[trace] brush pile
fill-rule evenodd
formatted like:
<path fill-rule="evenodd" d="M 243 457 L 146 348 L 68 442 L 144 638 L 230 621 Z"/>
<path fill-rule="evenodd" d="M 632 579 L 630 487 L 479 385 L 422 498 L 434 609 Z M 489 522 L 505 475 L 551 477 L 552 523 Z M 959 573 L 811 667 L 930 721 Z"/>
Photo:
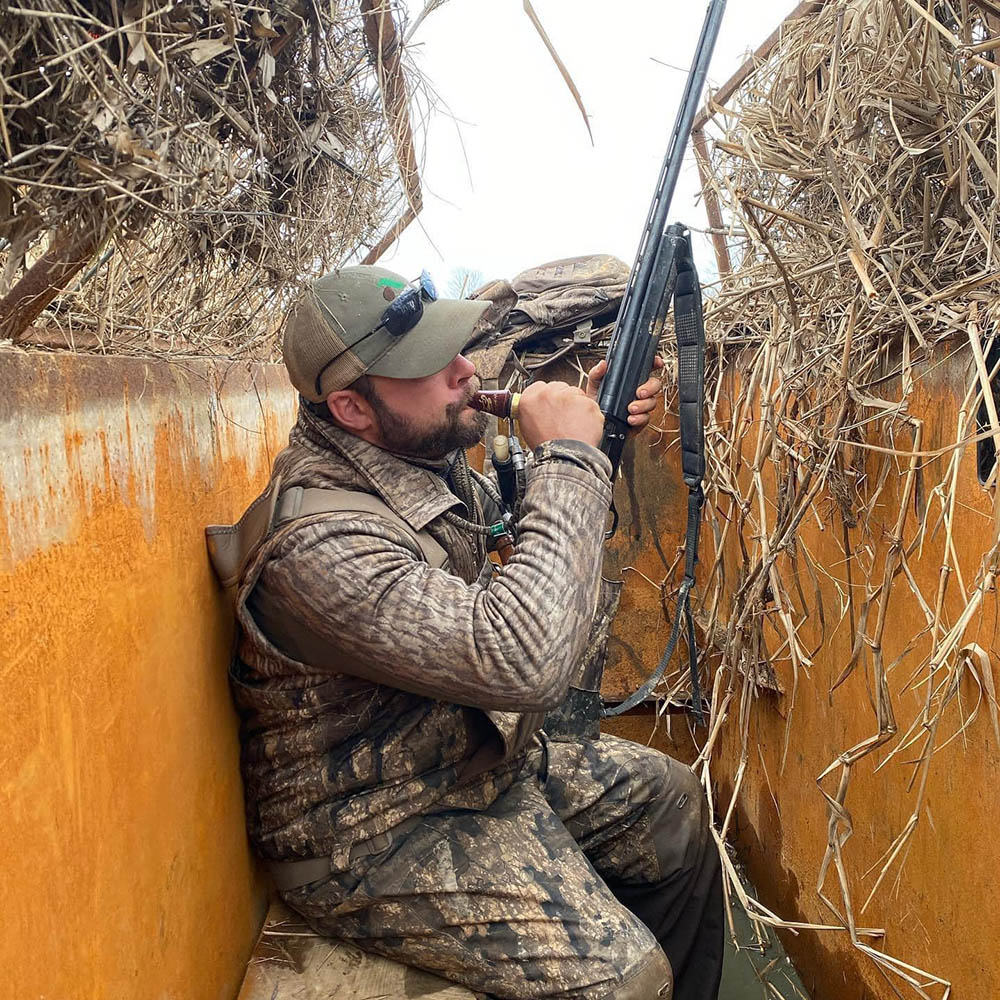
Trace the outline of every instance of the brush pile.
<path fill-rule="evenodd" d="M 73 345 L 116 351 L 147 350 L 271 358 L 275 323 L 294 281 L 327 269 L 374 242 L 401 199 L 392 140 L 381 105 L 378 72 L 364 34 L 364 15 L 357 5 L 201 0 L 80 3 L 75 0 L 27 0 L 0 15 L 0 320 L 5 336 L 31 342 L 32 330 L 17 329 L 16 312 L 31 295 L 71 272 L 67 290 L 51 305 Z M 41 260 L 26 288 L 17 283 Z"/>
<path fill-rule="evenodd" d="M 860 913 L 898 880 L 924 814 L 928 776 L 936 751 L 969 725 L 982 704 L 1000 741 L 988 634 L 1000 554 L 991 507 L 996 468 L 991 458 L 978 464 L 985 485 L 976 484 L 976 444 L 1000 439 L 993 384 L 1000 362 L 996 341 L 1000 287 L 999 8 L 990 3 L 847 0 L 786 24 L 777 46 L 708 123 L 710 184 L 727 215 L 733 268 L 706 303 L 716 369 L 707 390 L 715 419 L 708 429 L 710 505 L 716 563 L 699 572 L 702 623 L 709 635 L 721 636 L 709 755 L 727 718 L 741 728 L 744 751 L 735 789 L 758 752 L 747 748 L 748 719 L 772 667 L 781 676 L 787 717 L 785 753 L 795 727 L 795 699 L 801 683 L 821 683 L 813 658 L 838 630 L 850 638 L 843 661 L 829 665 L 831 710 L 867 720 L 862 738 L 842 748 L 817 779 L 829 807 L 829 835 L 819 875 L 819 895 L 833 924 L 849 932 L 853 945 L 870 956 L 897 989 L 921 997 L 948 995 L 948 984 L 882 951 L 878 933 L 859 928 Z M 851 780 L 876 768 L 903 768 L 897 781 L 916 792 L 912 815 L 866 874 L 850 861 L 853 818 L 846 803 Z M 938 410 L 934 428 L 924 417 L 941 363 L 961 373 L 954 413 Z M 916 621 L 916 635 L 888 626 L 890 598 L 894 623 Z"/>

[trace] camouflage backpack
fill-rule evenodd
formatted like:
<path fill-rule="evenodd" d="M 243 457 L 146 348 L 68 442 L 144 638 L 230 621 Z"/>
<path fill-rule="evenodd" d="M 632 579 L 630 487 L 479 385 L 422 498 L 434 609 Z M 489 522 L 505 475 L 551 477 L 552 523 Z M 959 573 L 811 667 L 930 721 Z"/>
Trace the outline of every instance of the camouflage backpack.
<path fill-rule="evenodd" d="M 515 277 L 511 283 L 518 296 L 517 304 L 508 316 L 507 327 L 532 327 L 529 335 L 546 330 L 573 328 L 607 314 L 613 319 L 624 293 L 629 275 L 629 267 L 613 255 L 600 254 L 562 259 L 528 269 Z"/>
<path fill-rule="evenodd" d="M 571 334 L 574 343 L 583 345 L 591 342 L 593 333 L 613 323 L 628 281 L 629 269 L 622 261 L 612 255 L 598 254 L 557 260 L 525 270 L 509 282 L 501 280 L 493 281 L 476 290 L 470 297 L 491 300 L 493 307 L 484 317 L 484 323 L 469 353 L 475 358 L 480 374 L 484 379 L 497 378 L 510 351 L 524 341 L 541 339 L 556 332 Z"/>

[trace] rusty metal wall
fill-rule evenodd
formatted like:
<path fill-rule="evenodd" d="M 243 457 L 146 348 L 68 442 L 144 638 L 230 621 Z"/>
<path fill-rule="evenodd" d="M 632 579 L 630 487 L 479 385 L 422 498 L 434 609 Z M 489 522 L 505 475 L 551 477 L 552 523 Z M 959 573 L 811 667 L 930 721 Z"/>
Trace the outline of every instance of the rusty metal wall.
<path fill-rule="evenodd" d="M 7 711 L 0 735 L 0 893 L 6 914 L 0 949 L 5 996 L 86 1000 L 140 997 L 222 1000 L 236 995 L 264 908 L 265 892 L 246 845 L 239 778 L 237 730 L 226 681 L 232 625 L 205 556 L 203 526 L 236 517 L 262 484 L 294 418 L 294 399 L 281 370 L 222 364 L 8 352 L 0 366 L 0 698 Z"/>
<path fill-rule="evenodd" d="M 225 679 L 231 629 L 204 556 L 202 526 L 235 517 L 262 483 L 293 419 L 294 402 L 280 369 L 11 352 L 0 367 L 0 640 L 0 692 L 9 714 L 0 733 L 0 888 L 8 919 L 0 950 L 10 996 L 223 998 L 235 994 L 263 907 L 263 889 L 245 846 L 237 765 L 238 745 Z M 991 777 L 1000 760 L 985 711 L 965 736 L 945 749 L 931 774 L 930 796 L 897 890 L 877 897 L 862 922 L 888 929 L 887 950 L 953 980 L 956 997 L 1000 996 L 1000 977 L 991 944 L 1000 936 L 1000 909 L 992 905 L 1000 795 Z M 789 679 L 781 662 L 774 664 L 781 689 L 756 699 L 748 721 L 750 755 L 737 809 L 737 843 L 765 902 L 788 918 L 831 922 L 814 889 L 826 839 L 827 811 L 815 777 L 843 750 L 873 727 L 865 674 L 859 671 L 831 698 L 828 688 L 851 654 L 848 626 L 818 634 L 814 672 L 800 684 L 783 770 Z M 628 456 L 616 492 L 623 523 L 608 553 L 607 572 L 626 581 L 609 652 L 605 696 L 620 699 L 654 666 L 666 637 L 668 604 L 659 585 L 679 555 L 685 512 L 673 418 L 656 413 L 654 425 Z M 848 854 L 849 873 L 859 886 L 908 819 L 914 797 L 900 771 L 869 766 L 854 776 L 849 803 L 857 824 Z M 785 940 L 816 1000 L 894 997 L 889 985 L 841 934 L 804 933 Z M 919 380 L 910 410 L 927 420 L 926 448 L 949 441 L 970 371 L 957 355 Z M 976 482 L 974 447 L 964 456 L 958 550 L 968 579 L 992 529 L 992 501 Z M 725 803 L 742 748 L 732 719 L 712 772 Z M 662 721 L 653 741 L 678 756 L 691 758 L 686 716 Z M 891 662 L 924 624 L 901 602 L 885 650 Z M 840 544 L 826 525 L 812 523 L 802 537 L 830 568 L 844 560 Z M 933 590 L 941 555 L 932 543 L 912 565 L 922 585 Z M 968 634 L 992 651 L 997 609 L 993 598 Z M 645 742 L 652 718 L 639 711 L 614 724 L 614 730 Z M 911 714 L 923 692 L 903 693 L 903 675 L 890 678 L 902 709 Z M 883 501 L 886 533 L 891 527 L 895 485 L 890 482 Z"/>
<path fill-rule="evenodd" d="M 863 759 L 854 769 L 847 803 L 855 828 L 843 852 L 859 925 L 887 930 L 885 938 L 864 940 L 917 967 L 952 981 L 954 998 L 1000 997 L 1000 964 L 994 954 L 1000 934 L 1000 908 L 994 904 L 1000 795 L 994 776 L 1000 765 L 1000 754 L 985 705 L 965 735 L 940 751 L 930 770 L 926 808 L 921 812 L 911 847 L 863 914 L 859 912 L 893 843 L 909 822 L 917 793 L 911 782 L 922 743 L 886 762 L 899 737 L 877 756 Z M 807 518 L 799 536 L 829 576 L 819 580 L 827 621 L 822 629 L 816 616 L 802 629 L 803 643 L 816 651 L 808 676 L 800 676 L 790 725 L 792 674 L 787 658 L 772 661 L 777 690 L 760 692 L 748 714 L 745 775 L 736 805 L 736 847 L 765 903 L 786 919 L 836 925 L 839 919 L 819 898 L 816 887 L 828 836 L 828 809 L 816 779 L 844 751 L 876 731 L 870 675 L 861 668 L 831 694 L 832 685 L 852 657 L 852 622 L 838 615 L 846 571 L 843 530 L 832 498 L 828 518 Z M 675 418 L 658 413 L 653 421 L 666 431 L 637 441 L 632 462 L 615 489 L 624 522 L 605 563 L 609 576 L 620 572 L 625 582 L 619 614 L 613 628 L 604 694 L 618 700 L 655 666 L 670 629 L 660 586 L 682 543 L 686 498 L 679 472 Z M 781 935 L 815 1000 L 885 1000 L 918 995 L 897 979 L 892 985 L 841 931 Z M 903 577 L 898 579 L 884 644 L 890 687 L 902 733 L 923 707 L 927 690 L 910 676 L 927 651 L 926 619 Z M 930 451 L 953 443 L 959 409 L 972 375 L 967 352 L 958 352 L 924 367 L 909 402 L 909 412 L 925 422 L 923 449 Z M 975 444 L 965 450 L 960 470 L 955 543 L 964 580 L 970 585 L 995 532 L 992 496 L 977 483 Z M 744 750 L 736 702 L 713 760 L 712 776 L 721 810 L 728 805 Z M 904 461 L 895 475 L 890 468 L 869 537 L 849 528 L 850 546 L 871 546 L 882 559 L 898 513 Z M 935 595 L 941 570 L 943 529 L 909 560 L 922 593 Z M 996 673 L 997 597 L 991 593 L 962 641 L 982 644 Z M 673 716 L 671 740 L 661 724 L 653 741 L 676 756 L 691 759 L 686 716 Z M 953 733 L 979 694 L 970 679 L 947 716 Z M 652 731 L 653 716 L 615 724 L 643 742 Z M 713 555 L 710 529 L 703 528 L 702 593 Z M 949 456 L 927 460 L 924 483 L 936 483 Z M 873 482 L 879 477 L 881 456 L 870 455 L 866 465 Z M 835 873 L 827 879 L 826 893 L 836 903 L 840 900 Z M 917 511 L 911 508 L 903 539 L 912 538 Z M 855 564 L 853 583 L 859 598 L 866 583 Z M 899 429 L 896 447 L 909 448 L 910 433 Z M 671 669 L 683 669 L 683 641 Z M 738 561 L 738 541 L 732 538 L 731 567 Z M 826 779 L 821 787 L 833 795 L 836 777 Z M 957 618 L 957 605 L 949 604 L 950 622 Z M 883 386 L 888 399 L 899 386 Z M 919 502 L 933 504 L 935 497 L 922 495 Z M 941 997 L 940 985 L 927 995 Z"/>

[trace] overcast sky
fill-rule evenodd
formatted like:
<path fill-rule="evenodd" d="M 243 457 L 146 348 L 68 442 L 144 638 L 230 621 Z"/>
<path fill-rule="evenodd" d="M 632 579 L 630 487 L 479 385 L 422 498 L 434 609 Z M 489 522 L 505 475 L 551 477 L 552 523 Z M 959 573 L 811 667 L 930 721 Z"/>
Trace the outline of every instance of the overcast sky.
<path fill-rule="evenodd" d="M 596 252 L 610 252 L 632 264 L 684 83 L 684 73 L 667 65 L 689 68 L 707 5 L 701 1 L 673 3 L 662 0 L 618 0 L 612 5 L 574 0 L 533 0 L 534 9 L 579 89 L 593 130 L 593 146 L 570 92 L 518 0 L 450 0 L 426 19 L 410 41 L 410 53 L 440 100 L 426 128 L 423 172 L 424 211 L 380 263 L 413 278 L 426 267 L 444 293 L 452 268 L 475 268 L 487 277 L 511 277 L 523 269 L 556 258 Z M 794 6 L 794 0 L 729 0 L 709 75 L 709 86 L 721 86 Z M 697 171 L 689 147 L 670 218 L 701 228 L 707 224 L 698 197 Z M 716 273 L 707 242 L 694 247 L 703 281 Z M 410 0 L 414 13 L 423 4 Z"/>

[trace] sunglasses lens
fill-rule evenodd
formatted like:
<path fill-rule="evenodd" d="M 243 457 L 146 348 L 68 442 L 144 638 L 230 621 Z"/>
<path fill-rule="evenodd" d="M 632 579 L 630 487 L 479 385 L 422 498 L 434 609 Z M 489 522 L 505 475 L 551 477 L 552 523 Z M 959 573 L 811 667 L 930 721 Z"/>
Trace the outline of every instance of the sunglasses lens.
<path fill-rule="evenodd" d="M 392 336 L 397 337 L 401 336 L 413 328 L 421 318 L 423 311 L 423 304 L 419 290 L 412 288 L 405 291 L 396 298 L 384 312 L 382 316 L 382 325 Z"/>
<path fill-rule="evenodd" d="M 420 290 L 425 299 L 429 301 L 436 301 L 438 297 L 436 288 L 428 272 L 423 269 L 419 280 Z"/>
<path fill-rule="evenodd" d="M 395 298 L 382 314 L 381 321 L 377 329 L 384 328 L 394 337 L 400 337 L 412 329 L 422 318 L 424 301 L 432 302 L 437 300 L 437 291 L 428 273 L 425 269 L 421 274 L 418 287 L 408 288 Z"/>

